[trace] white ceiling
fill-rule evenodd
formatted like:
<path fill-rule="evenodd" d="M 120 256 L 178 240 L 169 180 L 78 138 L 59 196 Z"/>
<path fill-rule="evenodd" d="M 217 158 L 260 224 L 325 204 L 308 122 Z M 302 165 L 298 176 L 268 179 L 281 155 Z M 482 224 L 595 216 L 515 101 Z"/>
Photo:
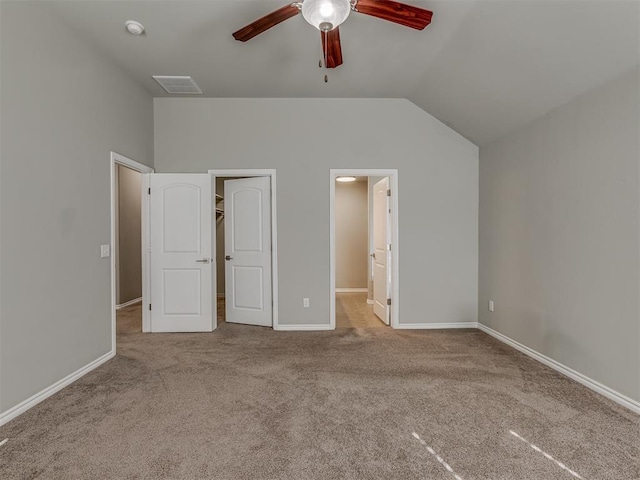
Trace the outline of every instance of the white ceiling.
<path fill-rule="evenodd" d="M 421 32 L 354 12 L 340 29 L 344 59 L 343 66 L 329 72 L 329 83 L 323 83 L 324 71 L 317 68 L 321 53 L 320 34 L 299 15 L 244 43 L 233 40 L 232 33 L 250 22 L 286 4 L 286 0 L 125 0 L 48 0 L 47 5 L 114 60 L 154 96 L 167 96 L 150 75 L 191 75 L 209 97 L 400 97 L 409 99 L 480 146 L 486 144 L 527 123 L 584 92 L 640 64 L 640 0 L 407 0 L 412 4 L 434 11 L 433 23 Z M 136 19 L 146 26 L 146 36 L 134 37 L 124 31 L 124 20 Z"/>

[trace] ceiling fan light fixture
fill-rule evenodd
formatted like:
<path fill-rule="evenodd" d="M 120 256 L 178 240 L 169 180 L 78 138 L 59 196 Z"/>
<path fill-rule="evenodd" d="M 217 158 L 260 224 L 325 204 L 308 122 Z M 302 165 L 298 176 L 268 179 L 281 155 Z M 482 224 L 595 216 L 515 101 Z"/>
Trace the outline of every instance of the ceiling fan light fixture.
<path fill-rule="evenodd" d="M 351 4 L 349 0 L 304 0 L 302 4 L 301 12 L 306 21 L 321 31 L 327 32 L 337 27 L 347 19 L 351 10 Z"/>

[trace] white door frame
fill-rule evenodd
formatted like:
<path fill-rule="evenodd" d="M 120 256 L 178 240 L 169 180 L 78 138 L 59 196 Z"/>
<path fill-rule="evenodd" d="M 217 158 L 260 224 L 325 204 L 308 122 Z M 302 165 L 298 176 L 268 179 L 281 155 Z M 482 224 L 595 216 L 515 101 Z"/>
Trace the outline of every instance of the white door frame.
<path fill-rule="evenodd" d="M 272 328 L 278 331 L 278 281 L 277 258 L 277 235 L 276 180 L 276 169 L 216 169 L 207 171 L 212 176 L 213 186 L 213 196 L 215 199 L 216 189 L 216 177 L 270 177 L 271 202 L 271 227 L 272 259 Z M 213 305 L 214 319 L 214 329 L 217 328 L 217 275 L 214 273 L 212 288 Z M 216 242 L 217 238 L 217 221 L 212 221 L 212 242 Z M 217 267 L 217 251 L 215 243 L 212 246 L 212 251 L 216 269 Z"/>
<path fill-rule="evenodd" d="M 398 209 L 398 169 L 330 169 L 330 200 L 329 204 L 330 214 L 330 328 L 334 330 L 336 326 L 335 275 L 336 270 L 335 237 L 335 183 L 338 176 L 369 176 L 389 177 L 391 196 L 391 268 L 391 280 L 392 284 L 391 293 L 391 328 L 398 328 L 399 324 L 399 248 Z"/>
<path fill-rule="evenodd" d="M 153 173 L 154 169 L 115 152 L 110 151 L 110 190 L 111 194 L 110 221 L 111 228 L 110 237 L 111 250 L 110 254 L 111 260 L 111 319 L 112 341 L 112 350 L 115 354 L 116 348 L 116 258 L 117 244 L 115 236 L 116 230 L 116 202 L 118 197 L 116 171 L 116 166 L 121 165 L 144 174 Z M 150 271 L 149 253 L 147 247 L 149 231 L 148 218 L 149 203 L 148 196 L 142 194 L 148 187 L 148 175 L 142 175 L 141 204 L 141 245 L 142 253 L 141 257 L 142 263 L 142 305 L 148 305 L 150 297 L 149 285 Z M 142 308 L 142 332 L 150 332 L 150 321 L 148 309 Z"/>

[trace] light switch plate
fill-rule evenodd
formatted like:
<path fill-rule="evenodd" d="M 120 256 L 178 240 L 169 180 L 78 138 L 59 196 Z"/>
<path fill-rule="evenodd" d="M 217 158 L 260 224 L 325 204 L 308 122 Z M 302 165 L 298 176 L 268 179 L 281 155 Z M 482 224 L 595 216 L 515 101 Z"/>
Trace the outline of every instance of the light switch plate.
<path fill-rule="evenodd" d="M 108 245 L 101 245 L 101 251 L 100 249 L 101 254 L 101 258 L 105 258 L 110 256 L 110 246 Z"/>
<path fill-rule="evenodd" d="M 494 312 L 494 302 L 491 300 L 489 300 L 488 304 L 488 308 L 490 312 Z"/>
<path fill-rule="evenodd" d="M 303 298 L 303 308 L 309 308 L 310 304 L 309 303 L 309 298 Z"/>

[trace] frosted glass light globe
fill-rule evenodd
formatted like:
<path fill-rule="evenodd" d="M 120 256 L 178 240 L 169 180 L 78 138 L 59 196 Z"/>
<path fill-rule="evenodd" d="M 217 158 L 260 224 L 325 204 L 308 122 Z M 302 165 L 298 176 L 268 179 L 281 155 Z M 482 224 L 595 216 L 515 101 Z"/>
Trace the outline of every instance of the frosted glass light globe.
<path fill-rule="evenodd" d="M 306 21 L 321 31 L 327 31 L 332 30 L 344 22 L 347 18 L 351 10 L 351 5 L 349 0 L 304 0 L 302 4 L 302 14 Z"/>

